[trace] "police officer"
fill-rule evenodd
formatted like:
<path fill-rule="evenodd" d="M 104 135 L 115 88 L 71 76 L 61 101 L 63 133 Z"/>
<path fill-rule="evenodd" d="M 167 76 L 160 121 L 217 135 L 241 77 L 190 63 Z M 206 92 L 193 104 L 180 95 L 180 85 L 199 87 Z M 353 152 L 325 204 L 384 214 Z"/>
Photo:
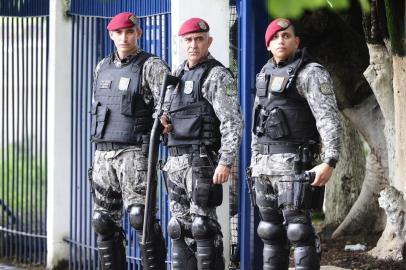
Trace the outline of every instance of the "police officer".
<path fill-rule="evenodd" d="M 305 186 L 306 182 L 299 182 L 296 177 L 299 165 L 306 165 L 301 168 L 316 173 L 312 188 L 323 186 L 328 182 L 339 156 L 341 127 L 331 78 L 326 69 L 311 58 L 305 50 L 298 49 L 299 41 L 290 20 L 279 18 L 270 23 L 265 34 L 265 45 L 273 56 L 265 65 L 256 77 L 256 92 L 252 141 L 252 157 L 251 161 L 252 175 L 255 182 L 256 201 L 261 217 L 257 232 L 264 243 L 263 258 L 263 269 L 288 269 L 289 259 L 289 244 L 295 245 L 294 256 L 296 269 L 320 269 L 320 263 L 315 244 L 317 242 L 315 232 L 312 226 L 309 211 L 309 194 L 310 186 Z M 323 143 L 322 163 L 316 166 L 313 157 L 319 153 L 319 143 Z"/>
<path fill-rule="evenodd" d="M 201 18 L 191 18 L 183 23 L 178 34 L 181 38 L 182 44 L 188 59 L 181 64 L 174 74 L 180 78 L 179 86 L 167 93 L 164 106 L 166 113 L 160 118 L 168 137 L 167 144 L 169 153 L 169 157 L 164 168 L 169 177 L 171 219 L 168 225 L 168 232 L 173 241 L 172 256 L 172 269 L 176 270 L 205 269 L 224 269 L 223 251 L 221 229 L 217 220 L 216 209 L 222 202 L 222 183 L 226 182 L 230 173 L 230 169 L 238 150 L 241 135 L 242 123 L 235 82 L 230 72 L 219 62 L 212 57 L 208 50 L 213 40 L 209 33 L 209 24 Z"/>
<path fill-rule="evenodd" d="M 113 41 L 117 51 L 103 59 L 99 62 L 94 72 L 91 137 L 96 147 L 93 166 L 92 181 L 94 204 L 92 221 L 94 229 L 98 237 L 97 241 L 100 261 L 102 269 L 124 269 L 126 265 L 124 238 L 121 225 L 123 203 L 129 214 L 129 221 L 132 227 L 137 231 L 139 238 L 142 231 L 146 185 L 147 161 L 148 145 L 154 109 L 158 104 L 160 88 L 164 74 L 170 72 L 165 63 L 157 57 L 139 49 L 137 43 L 142 33 L 135 15 L 129 12 L 118 14 L 112 18 L 107 27 L 110 37 Z M 156 222 L 152 229 L 153 241 L 141 247 L 143 269 L 165 269 L 164 263 L 166 250 L 160 226 Z"/>

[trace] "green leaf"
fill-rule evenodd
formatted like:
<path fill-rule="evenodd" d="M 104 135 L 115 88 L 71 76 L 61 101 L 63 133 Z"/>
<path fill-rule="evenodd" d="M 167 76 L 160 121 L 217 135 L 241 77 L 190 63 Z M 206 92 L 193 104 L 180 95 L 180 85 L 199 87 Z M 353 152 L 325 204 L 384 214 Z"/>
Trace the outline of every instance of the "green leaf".
<path fill-rule="evenodd" d="M 359 0 L 359 2 L 364 12 L 370 12 L 370 5 L 369 0 Z"/>

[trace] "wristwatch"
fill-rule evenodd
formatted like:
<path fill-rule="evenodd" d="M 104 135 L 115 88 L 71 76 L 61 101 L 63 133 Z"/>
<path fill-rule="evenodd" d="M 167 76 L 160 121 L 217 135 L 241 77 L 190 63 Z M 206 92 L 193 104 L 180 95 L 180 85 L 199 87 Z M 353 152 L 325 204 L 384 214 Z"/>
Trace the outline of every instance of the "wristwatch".
<path fill-rule="evenodd" d="M 323 161 L 323 163 L 325 163 L 329 165 L 330 167 L 335 168 L 336 166 L 337 160 L 333 158 L 325 158 Z"/>

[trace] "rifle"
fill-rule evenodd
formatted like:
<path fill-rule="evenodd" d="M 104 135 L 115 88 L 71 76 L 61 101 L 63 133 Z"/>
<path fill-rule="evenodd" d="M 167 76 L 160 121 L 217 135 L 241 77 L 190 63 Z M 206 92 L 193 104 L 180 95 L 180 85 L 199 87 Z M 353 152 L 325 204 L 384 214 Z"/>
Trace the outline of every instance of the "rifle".
<path fill-rule="evenodd" d="M 179 78 L 165 73 L 160 93 L 160 106 L 159 108 L 151 130 L 150 140 L 148 154 L 148 164 L 147 179 L 146 198 L 145 205 L 143 226 L 142 243 L 144 245 L 149 242 L 152 241 L 151 236 L 151 230 L 153 226 L 156 204 L 157 173 L 156 174 L 158 159 L 160 139 L 160 135 L 163 131 L 163 127 L 160 121 L 160 117 L 163 113 L 163 106 L 165 99 L 165 97 L 168 86 L 175 86 L 179 83 Z"/>

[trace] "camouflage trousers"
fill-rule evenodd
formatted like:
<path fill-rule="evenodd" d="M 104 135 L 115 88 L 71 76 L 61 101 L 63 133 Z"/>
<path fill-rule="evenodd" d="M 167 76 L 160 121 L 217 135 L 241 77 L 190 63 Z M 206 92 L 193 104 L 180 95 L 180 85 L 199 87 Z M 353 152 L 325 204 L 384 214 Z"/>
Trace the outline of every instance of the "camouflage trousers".
<path fill-rule="evenodd" d="M 185 192 L 187 197 L 187 201 L 181 202 L 174 200 L 170 199 L 170 210 L 172 215 L 176 218 L 187 222 L 191 222 L 193 217 L 197 215 L 207 217 L 217 222 L 216 207 L 202 207 L 195 204 L 192 198 L 192 159 L 191 155 L 183 155 L 181 156 L 170 156 L 165 164 L 164 171 L 166 171 L 169 179 L 169 186 L 173 186 L 181 189 Z"/>
<path fill-rule="evenodd" d="M 96 150 L 93 165 L 92 183 L 94 191 L 94 205 L 93 209 L 107 214 L 115 221 L 118 226 L 121 226 L 121 221 L 123 213 L 122 210 L 123 203 L 126 210 L 130 206 L 136 204 L 145 205 L 147 163 L 147 159 L 143 154 L 140 147 L 131 148 L 131 149 L 108 151 L 100 151 Z"/>
<path fill-rule="evenodd" d="M 293 161 L 296 154 L 288 153 L 281 153 L 283 154 L 261 155 L 261 154 L 256 157 L 253 157 L 251 161 L 252 174 L 255 184 L 255 194 L 257 206 L 262 210 L 277 210 L 282 216 L 285 211 L 289 211 L 293 210 L 301 216 L 302 222 L 306 223 L 310 222 L 309 211 L 305 209 L 299 209 L 292 205 L 279 205 L 278 200 L 279 196 L 284 193 L 294 193 L 293 181 L 295 176 L 294 171 L 294 165 Z"/>

